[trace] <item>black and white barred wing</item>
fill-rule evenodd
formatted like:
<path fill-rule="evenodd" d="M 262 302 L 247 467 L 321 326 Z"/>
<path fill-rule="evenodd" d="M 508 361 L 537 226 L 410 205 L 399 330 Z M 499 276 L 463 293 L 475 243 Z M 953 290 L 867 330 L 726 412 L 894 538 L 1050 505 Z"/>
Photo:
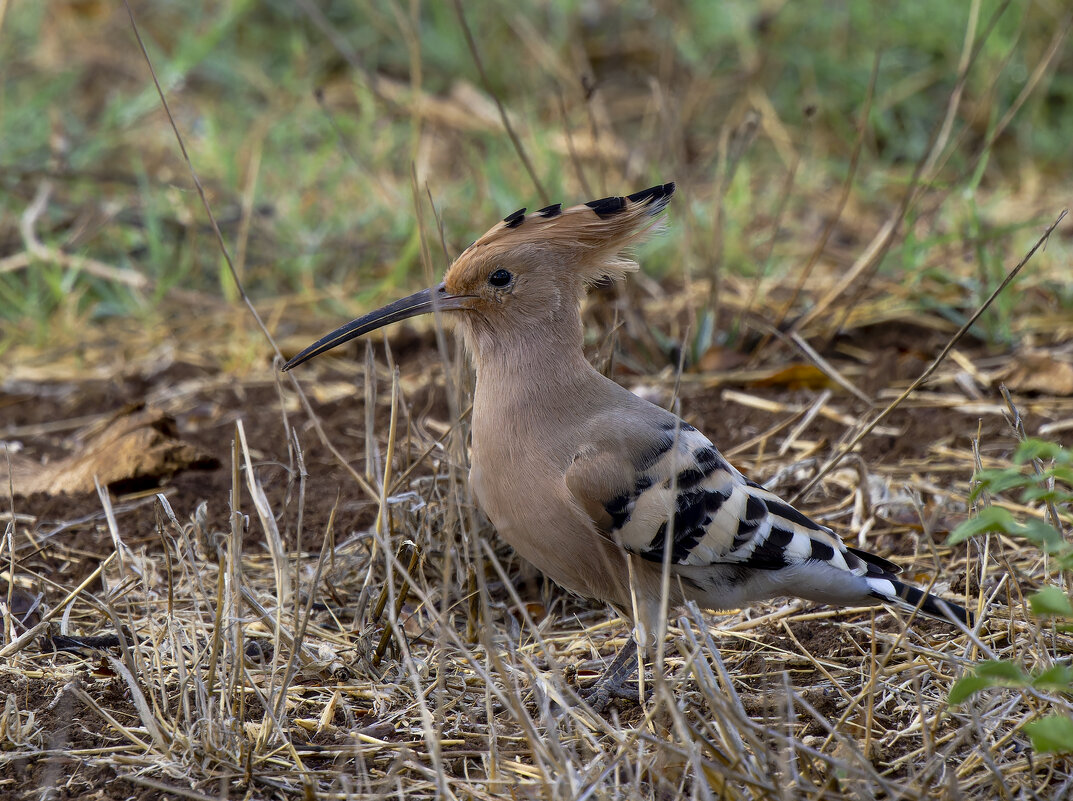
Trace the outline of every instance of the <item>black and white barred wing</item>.
<path fill-rule="evenodd" d="M 613 538 L 622 548 L 645 559 L 662 563 L 666 557 L 676 571 L 697 578 L 709 567 L 713 598 L 728 602 L 787 594 L 831 602 L 885 602 L 946 620 L 950 614 L 965 622 L 973 618 L 964 610 L 897 580 L 901 568 L 882 558 L 847 546 L 828 528 L 817 523 L 737 471 L 702 433 L 681 422 L 673 427 L 619 435 L 631 440 L 625 448 L 621 439 L 610 448 L 590 447 L 577 455 L 567 474 L 567 485 L 603 534 Z M 723 580 L 738 584 L 733 591 L 716 586 Z"/>
<path fill-rule="evenodd" d="M 868 566 L 827 528 L 816 523 L 758 485 L 745 479 L 698 430 L 683 423 L 680 428 L 636 435 L 643 441 L 634 444 L 628 469 L 622 469 L 621 453 L 580 452 L 567 474 L 568 486 L 605 534 L 614 538 L 626 551 L 660 563 L 668 546 L 672 565 L 697 566 L 732 563 L 763 570 L 775 570 L 812 559 L 864 576 Z M 875 557 L 883 572 L 896 572 L 896 566 Z"/>

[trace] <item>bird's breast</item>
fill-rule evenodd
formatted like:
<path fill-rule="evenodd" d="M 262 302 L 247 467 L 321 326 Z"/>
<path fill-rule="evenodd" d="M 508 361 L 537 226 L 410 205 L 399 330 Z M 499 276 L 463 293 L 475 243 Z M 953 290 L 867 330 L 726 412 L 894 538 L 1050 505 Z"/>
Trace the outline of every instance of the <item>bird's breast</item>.
<path fill-rule="evenodd" d="M 558 465 L 530 454 L 515 452 L 508 462 L 506 449 L 495 448 L 483 449 L 479 440 L 475 438 L 471 462 L 470 481 L 475 501 L 487 516 L 501 538 L 513 547 L 517 553 L 557 584 L 578 595 L 628 607 L 629 599 L 625 553 L 611 542 L 599 536 L 590 517 L 576 504 L 566 486 L 564 472 Z"/>

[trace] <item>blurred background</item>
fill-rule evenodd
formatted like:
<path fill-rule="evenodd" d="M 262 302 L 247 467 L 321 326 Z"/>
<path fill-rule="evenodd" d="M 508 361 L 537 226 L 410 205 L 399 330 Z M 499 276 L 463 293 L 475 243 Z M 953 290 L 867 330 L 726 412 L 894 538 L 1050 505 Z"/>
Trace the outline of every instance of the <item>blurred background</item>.
<path fill-rule="evenodd" d="M 1068 45 L 1070 7 L 1054 0 L 949 3 L 791 2 L 391 2 L 384 0 L 177 2 L 131 2 L 134 19 L 239 276 L 287 352 L 349 315 L 428 283 L 474 238 L 514 209 L 628 193 L 668 179 L 679 183 L 669 234 L 647 249 L 644 272 L 685 309 L 655 336 L 672 358 L 678 341 L 694 363 L 715 347 L 750 348 L 765 331 L 756 318 L 786 326 L 816 311 L 850 327 L 856 314 L 961 323 L 1069 201 L 1073 158 L 1073 52 Z M 197 338 L 235 370 L 264 364 L 269 347 L 236 303 L 238 295 L 122 3 L 94 0 L 0 3 L 0 359 L 25 365 L 58 347 L 93 361 L 170 337 Z M 975 330 L 985 340 L 1007 346 L 1039 331 L 1025 316 L 1063 320 L 1073 306 L 1068 225 L 1048 244 L 1048 254 Z M 869 287 L 884 285 L 878 305 Z"/>
<path fill-rule="evenodd" d="M 158 797 L 173 780 L 187 797 L 362 795 L 573 798 L 1068 797 L 1070 760 L 1046 753 L 1073 750 L 1069 637 L 1025 609 L 1073 620 L 1064 582 L 1073 560 L 1043 516 L 1068 531 L 1069 466 L 1036 475 L 1010 455 L 1021 437 L 1043 437 L 1033 459 L 1073 443 L 1073 223 L 1065 220 L 955 348 L 950 341 L 1073 198 L 1073 9 L 1068 1 L 642 0 L 130 0 L 0 0 L 0 508 L 11 591 L 0 583 L 0 608 L 24 597 L 22 624 L 35 625 L 38 601 L 64 613 L 41 645 L 4 658 L 1 784 L 78 796 Z M 689 703 L 627 712 L 637 739 L 623 740 L 541 695 L 556 663 L 590 679 L 626 632 L 598 608 L 542 583 L 476 512 L 465 483 L 468 373 L 452 339 L 441 349 L 428 321 L 391 327 L 284 375 L 228 264 L 285 358 L 350 318 L 434 282 L 466 245 L 514 210 L 621 195 L 675 180 L 667 233 L 644 246 L 641 271 L 620 285 L 598 287 L 585 307 L 588 354 L 603 372 L 707 432 L 736 466 L 845 536 L 907 568 L 907 579 L 989 614 L 986 649 L 944 632 L 920 641 L 894 618 L 783 603 L 677 623 L 667 660 Z M 57 656 L 52 631 L 96 638 L 121 619 L 142 639 L 145 665 L 118 676 L 99 655 Z M 401 540 L 418 544 L 412 587 L 426 602 L 375 605 L 400 578 L 388 568 Z M 972 691 L 1003 685 L 960 709 L 948 688 L 980 657 L 993 672 L 968 677 Z M 929 381 L 864 436 L 862 432 L 942 354 L 949 355 Z M 386 648 L 393 609 L 410 655 L 369 661 L 374 643 Z M 297 674 L 280 625 L 318 650 Z M 1003 533 L 960 545 L 945 538 L 966 520 Z M 860 435 L 861 443 L 810 492 L 829 456 Z M 718 641 L 719 681 L 692 665 Z M 54 606 L 103 570 L 103 590 Z M 188 157 L 161 102 L 140 36 Z M 991 468 L 990 489 L 971 482 L 978 469 Z"/>

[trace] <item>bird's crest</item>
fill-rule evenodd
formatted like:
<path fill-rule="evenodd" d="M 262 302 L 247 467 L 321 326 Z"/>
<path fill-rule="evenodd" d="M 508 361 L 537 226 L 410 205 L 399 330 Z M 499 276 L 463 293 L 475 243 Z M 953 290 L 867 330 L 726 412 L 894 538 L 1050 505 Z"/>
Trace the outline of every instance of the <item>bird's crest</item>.
<path fill-rule="evenodd" d="M 594 283 L 604 278 L 619 278 L 639 266 L 623 254 L 623 250 L 638 243 L 663 226 L 659 213 L 665 209 L 675 189 L 673 181 L 623 197 L 608 197 L 564 209 L 556 203 L 526 215 L 525 207 L 509 215 L 466 249 L 454 263 L 447 277 L 449 287 L 453 279 L 463 282 L 487 270 L 489 263 L 527 261 L 558 264 L 580 276 L 586 283 Z"/>

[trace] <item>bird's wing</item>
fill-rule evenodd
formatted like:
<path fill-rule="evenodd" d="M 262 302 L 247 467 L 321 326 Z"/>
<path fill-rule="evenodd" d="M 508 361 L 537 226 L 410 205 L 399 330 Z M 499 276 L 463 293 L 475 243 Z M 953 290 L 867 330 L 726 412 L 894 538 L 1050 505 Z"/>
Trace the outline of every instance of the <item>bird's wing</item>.
<path fill-rule="evenodd" d="M 831 530 L 809 519 L 772 493 L 743 477 L 700 432 L 669 415 L 662 426 L 600 425 L 602 434 L 578 451 L 566 474 L 566 484 L 578 504 L 590 514 L 599 533 L 614 540 L 621 548 L 644 559 L 662 564 L 666 554 L 672 569 L 695 580 L 697 569 L 712 568 L 711 577 L 732 577 L 725 593 L 713 592 L 713 584 L 704 599 L 719 607 L 783 593 L 829 602 L 867 602 L 872 599 L 933 618 L 973 625 L 974 616 L 966 609 L 898 580 L 899 567 L 881 557 L 846 546 Z"/>
<path fill-rule="evenodd" d="M 599 530 L 629 552 L 660 563 L 669 544 L 671 565 L 696 566 L 734 564 L 759 570 L 776 570 L 809 561 L 818 561 L 860 575 L 897 573 L 898 567 L 885 560 L 847 548 L 831 530 L 812 521 L 772 493 L 747 479 L 726 461 L 710 441 L 695 428 L 680 422 L 660 428 L 616 433 L 615 442 L 596 442 L 579 450 L 566 474 L 567 485 L 579 504 L 591 515 Z"/>

